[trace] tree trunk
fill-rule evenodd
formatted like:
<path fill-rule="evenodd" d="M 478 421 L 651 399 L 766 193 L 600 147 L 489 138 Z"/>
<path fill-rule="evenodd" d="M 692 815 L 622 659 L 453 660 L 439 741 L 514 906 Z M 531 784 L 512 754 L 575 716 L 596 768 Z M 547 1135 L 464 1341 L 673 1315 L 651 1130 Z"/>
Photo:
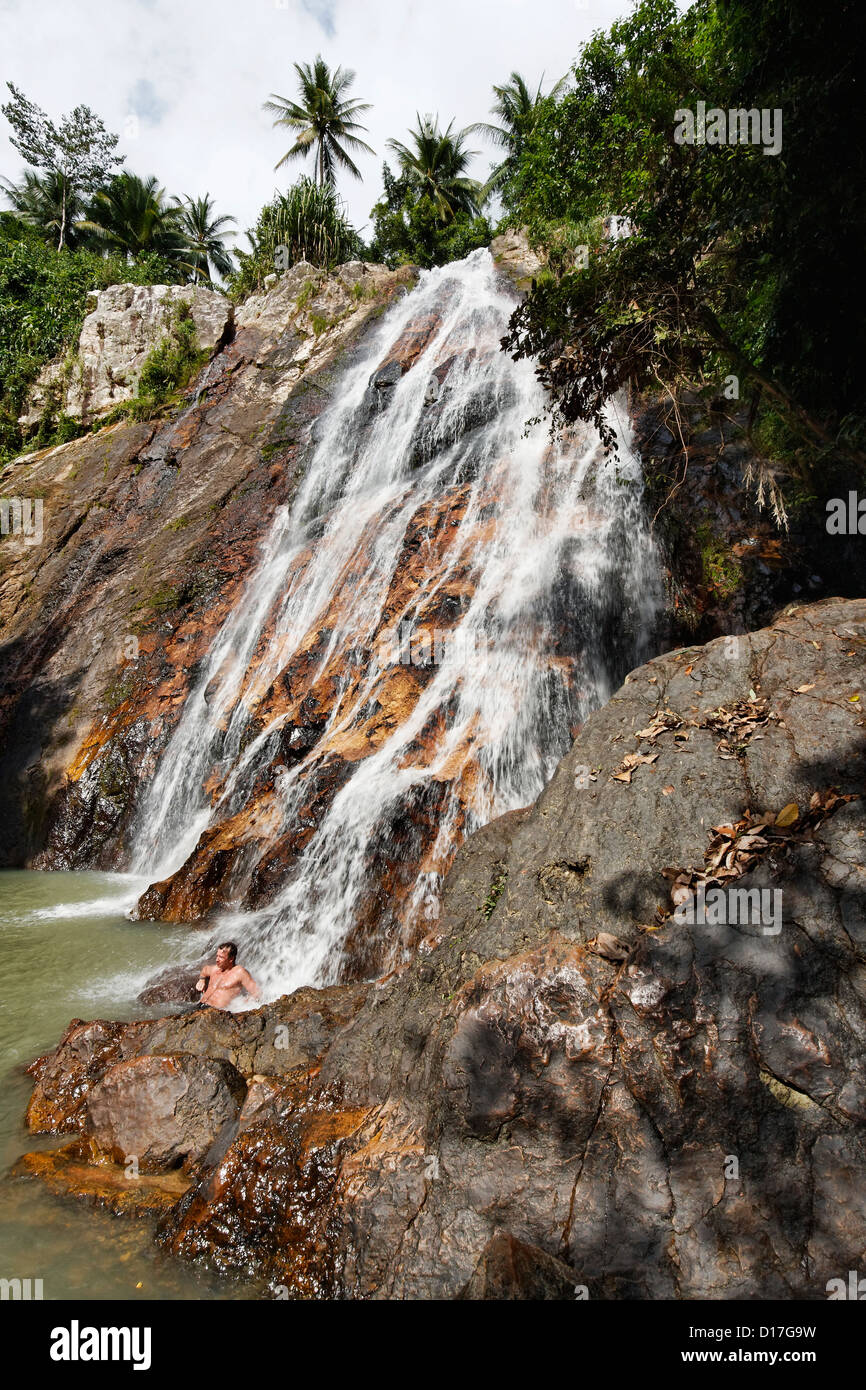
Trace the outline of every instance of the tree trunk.
<path fill-rule="evenodd" d="M 58 250 L 63 249 L 65 236 L 66 222 L 66 183 L 64 178 L 62 189 L 62 209 L 60 235 L 59 239 Z"/>

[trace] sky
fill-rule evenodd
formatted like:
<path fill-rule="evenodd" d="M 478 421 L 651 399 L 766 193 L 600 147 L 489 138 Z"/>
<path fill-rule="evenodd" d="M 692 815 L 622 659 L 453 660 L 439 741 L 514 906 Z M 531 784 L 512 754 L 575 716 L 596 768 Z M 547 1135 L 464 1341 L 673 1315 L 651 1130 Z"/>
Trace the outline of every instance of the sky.
<path fill-rule="evenodd" d="M 354 225 L 370 238 L 370 210 L 381 193 L 381 171 L 388 136 L 404 140 L 417 112 L 438 114 L 443 126 L 453 119 L 457 128 L 489 118 L 493 83 L 502 84 L 516 67 L 534 86 L 545 73 L 545 89 L 569 69 L 584 39 L 630 9 L 629 0 L 0 0 L 0 95 L 7 100 L 6 81 L 11 81 L 55 120 L 78 104 L 89 105 L 117 135 L 127 168 L 142 176 L 155 174 L 169 195 L 213 196 L 219 212 L 236 216 L 240 245 L 263 204 L 313 162 L 294 161 L 275 173 L 274 166 L 293 141 L 289 132 L 276 128 L 261 105 L 271 93 L 297 97 L 294 62 L 311 62 L 319 52 L 330 65 L 354 69 L 358 76 L 350 94 L 373 105 L 362 118 L 375 155 L 356 157 L 364 182 L 341 174 L 337 183 Z M 0 115 L 0 176 L 17 180 L 25 166 L 10 141 L 11 127 Z M 480 179 L 488 174 L 494 150 L 475 136 L 469 146 L 480 151 L 471 172 Z"/>

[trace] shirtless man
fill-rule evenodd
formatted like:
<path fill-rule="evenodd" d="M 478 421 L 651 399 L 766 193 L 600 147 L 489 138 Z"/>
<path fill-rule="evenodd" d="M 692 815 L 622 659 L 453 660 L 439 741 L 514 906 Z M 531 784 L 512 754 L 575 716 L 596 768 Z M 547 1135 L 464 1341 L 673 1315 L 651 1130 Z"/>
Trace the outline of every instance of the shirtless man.
<path fill-rule="evenodd" d="M 215 963 L 203 966 L 195 989 L 201 993 L 200 1004 L 225 1011 L 236 996 L 244 989 L 254 999 L 259 999 L 259 989 L 250 974 L 236 963 L 237 947 L 231 941 L 218 946 Z"/>

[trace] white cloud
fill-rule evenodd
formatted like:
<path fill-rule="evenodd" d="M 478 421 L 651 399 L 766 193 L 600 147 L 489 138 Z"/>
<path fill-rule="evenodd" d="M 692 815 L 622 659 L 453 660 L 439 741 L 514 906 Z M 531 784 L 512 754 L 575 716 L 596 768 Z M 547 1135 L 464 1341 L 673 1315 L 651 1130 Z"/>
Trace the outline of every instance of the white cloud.
<path fill-rule="evenodd" d="M 504 82 L 515 68 L 535 83 L 543 70 L 548 84 L 568 69 L 584 39 L 627 9 L 626 0 L 286 0 L 86 0 L 0 0 L 4 40 L 0 62 L 0 80 L 13 82 L 55 118 L 79 103 L 89 104 L 120 137 L 127 167 L 145 176 L 155 174 L 170 194 L 213 195 L 219 211 L 235 214 L 240 229 L 252 224 L 262 203 L 299 173 L 303 164 L 272 170 L 287 146 L 287 132 L 275 128 L 260 106 L 271 92 L 295 97 L 294 62 L 310 62 L 319 51 L 330 64 L 356 69 L 354 95 L 372 103 L 365 139 L 378 153 L 357 158 L 364 182 L 342 178 L 339 185 L 355 224 L 363 227 L 381 190 L 381 168 L 389 135 L 403 140 L 417 113 L 432 112 L 460 127 L 488 116 L 493 82 Z M 0 175 L 17 179 L 23 167 L 8 138 L 11 127 L 0 117 Z M 482 151 L 474 173 L 486 175 L 493 151 L 473 140 Z"/>

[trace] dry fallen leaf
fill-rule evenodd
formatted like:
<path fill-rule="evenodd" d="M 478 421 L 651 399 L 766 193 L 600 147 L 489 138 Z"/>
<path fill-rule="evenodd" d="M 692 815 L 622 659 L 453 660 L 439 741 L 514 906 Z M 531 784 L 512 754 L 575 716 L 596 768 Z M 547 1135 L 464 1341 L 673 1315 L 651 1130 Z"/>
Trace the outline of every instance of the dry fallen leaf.
<path fill-rule="evenodd" d="M 797 804 L 792 802 L 786 805 L 776 816 L 775 825 L 780 828 L 786 828 L 794 824 L 799 818 L 799 808 Z"/>
<path fill-rule="evenodd" d="M 662 789 L 662 794 L 667 796 L 673 793 L 675 789 L 673 785 L 668 785 Z"/>
<path fill-rule="evenodd" d="M 814 683 L 809 683 L 796 688 L 796 693 L 805 693 L 815 688 Z"/>

